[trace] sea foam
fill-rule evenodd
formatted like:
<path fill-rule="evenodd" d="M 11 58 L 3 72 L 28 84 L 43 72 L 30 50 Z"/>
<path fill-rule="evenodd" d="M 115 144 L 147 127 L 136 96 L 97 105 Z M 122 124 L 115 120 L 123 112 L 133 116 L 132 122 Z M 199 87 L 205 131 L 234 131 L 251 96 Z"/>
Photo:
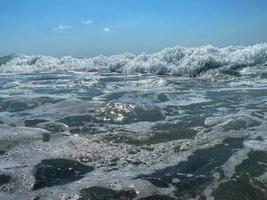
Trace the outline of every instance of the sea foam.
<path fill-rule="evenodd" d="M 91 58 L 85 58 L 63 57 L 59 58 L 39 55 L 40 56 L 15 55 L 3 57 L 4 62 L 0 63 L 0 73 L 43 73 L 66 72 L 74 71 L 75 72 L 114 72 L 128 74 L 135 74 L 139 73 L 143 74 L 166 75 L 171 75 L 187 77 L 216 76 L 231 76 L 235 77 L 242 76 L 249 74 L 255 69 L 255 72 L 260 67 L 257 73 L 266 73 L 267 57 L 267 43 L 263 43 L 250 46 L 232 46 L 221 48 L 215 47 L 210 45 L 201 47 L 191 48 L 178 47 L 165 49 L 157 53 L 149 54 L 142 53 L 144 54 L 137 55 L 126 53 L 120 55 L 104 56 L 99 56 Z"/>

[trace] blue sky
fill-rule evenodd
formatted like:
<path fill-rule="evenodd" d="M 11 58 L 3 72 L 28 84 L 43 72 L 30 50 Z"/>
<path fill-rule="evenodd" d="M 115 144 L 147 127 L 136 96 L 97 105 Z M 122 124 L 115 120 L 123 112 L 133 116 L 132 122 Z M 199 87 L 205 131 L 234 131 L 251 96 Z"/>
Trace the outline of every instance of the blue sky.
<path fill-rule="evenodd" d="M 0 0 L 0 55 L 16 52 L 28 54 L 40 54 L 57 56 L 70 55 L 82 57 L 87 56 L 118 54 L 126 51 L 135 53 L 146 52 L 154 52 L 166 47 L 181 46 L 196 46 L 209 44 L 218 46 L 237 45 L 247 45 L 262 42 L 267 42 L 267 0 L 262 0 Z"/>

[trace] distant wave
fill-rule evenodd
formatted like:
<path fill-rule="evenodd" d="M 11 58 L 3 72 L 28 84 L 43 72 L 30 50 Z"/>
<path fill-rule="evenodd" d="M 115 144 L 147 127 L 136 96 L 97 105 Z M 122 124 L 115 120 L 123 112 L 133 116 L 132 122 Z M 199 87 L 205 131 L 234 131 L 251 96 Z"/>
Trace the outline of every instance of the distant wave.
<path fill-rule="evenodd" d="M 250 46 L 231 46 L 223 48 L 214 47 L 209 45 L 195 48 L 186 48 L 182 47 L 168 48 L 153 54 L 143 54 L 137 55 L 126 53 L 120 55 L 106 56 L 99 56 L 92 58 L 83 58 L 65 57 L 59 58 L 47 56 L 37 56 L 17 55 L 13 54 L 0 58 L 0 73 L 41 73 L 64 72 L 74 71 L 79 72 L 90 72 L 94 71 L 101 72 L 114 72 L 128 74 L 134 74 L 139 73 L 144 74 L 171 75 L 187 77 L 197 77 L 214 76 L 235 77 L 253 74 L 253 71 L 257 71 L 257 73 L 267 73 L 267 43 L 263 43 Z"/>

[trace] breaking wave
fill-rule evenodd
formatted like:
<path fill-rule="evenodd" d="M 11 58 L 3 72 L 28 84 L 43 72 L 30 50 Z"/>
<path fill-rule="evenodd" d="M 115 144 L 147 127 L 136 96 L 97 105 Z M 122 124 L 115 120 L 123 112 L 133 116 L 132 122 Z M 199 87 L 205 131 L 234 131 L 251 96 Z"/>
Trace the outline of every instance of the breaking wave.
<path fill-rule="evenodd" d="M 194 48 L 186 48 L 182 47 L 168 48 L 153 54 L 144 54 L 137 55 L 126 53 L 120 55 L 106 56 L 99 56 L 92 58 L 83 58 L 65 57 L 59 58 L 47 56 L 37 56 L 17 55 L 13 54 L 0 58 L 0 73 L 43 73 L 66 72 L 114 72 L 128 74 L 134 74 L 139 73 L 144 74 L 171 75 L 187 77 L 202 77 L 209 76 L 216 77 L 220 76 L 229 77 L 239 77 L 253 74 L 256 75 L 267 74 L 267 43 L 263 43 L 250 46 L 231 46 L 223 48 L 220 48 L 212 46 L 206 46 Z"/>

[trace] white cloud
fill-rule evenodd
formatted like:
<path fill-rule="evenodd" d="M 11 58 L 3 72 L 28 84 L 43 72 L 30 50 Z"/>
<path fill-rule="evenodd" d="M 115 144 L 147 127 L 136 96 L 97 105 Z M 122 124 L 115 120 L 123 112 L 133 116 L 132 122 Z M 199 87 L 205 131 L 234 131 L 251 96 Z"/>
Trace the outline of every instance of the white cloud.
<path fill-rule="evenodd" d="M 106 27 L 102 30 L 104 30 L 104 32 L 110 32 L 112 30 L 110 28 Z"/>
<path fill-rule="evenodd" d="M 54 26 L 54 30 L 63 30 L 69 29 L 73 28 L 69 25 L 59 25 L 55 27 Z"/>
<path fill-rule="evenodd" d="M 87 25 L 93 24 L 93 21 L 91 20 L 82 20 L 81 22 L 82 24 Z"/>

